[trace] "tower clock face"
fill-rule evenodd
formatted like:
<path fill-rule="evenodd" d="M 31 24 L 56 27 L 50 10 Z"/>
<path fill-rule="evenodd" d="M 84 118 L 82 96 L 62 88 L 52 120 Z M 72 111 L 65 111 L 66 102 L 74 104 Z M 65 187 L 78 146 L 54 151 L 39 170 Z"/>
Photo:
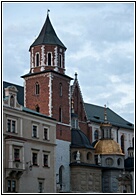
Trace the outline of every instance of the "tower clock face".
<path fill-rule="evenodd" d="M 106 165 L 108 166 L 112 166 L 113 164 L 113 159 L 111 158 L 107 158 L 106 161 Z"/>

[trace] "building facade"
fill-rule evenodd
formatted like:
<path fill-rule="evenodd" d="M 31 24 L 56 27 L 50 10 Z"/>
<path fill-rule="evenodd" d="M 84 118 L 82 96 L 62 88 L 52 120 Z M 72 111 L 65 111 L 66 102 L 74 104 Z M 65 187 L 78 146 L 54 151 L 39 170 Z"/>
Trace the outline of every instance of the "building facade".
<path fill-rule="evenodd" d="M 107 192 L 133 192 L 133 187 L 131 190 L 131 183 L 127 180 L 129 186 L 126 190 L 121 188 L 124 178 L 119 178 L 119 175 L 125 170 L 124 159 L 128 157 L 128 151 L 129 147 L 134 147 L 134 125 L 125 120 L 110 109 L 98 106 L 84 102 L 77 75 L 76 73 L 73 84 L 71 85 L 72 78 L 65 74 L 65 55 L 66 47 L 59 39 L 53 27 L 47 14 L 46 20 L 38 36 L 29 48 L 30 56 L 30 72 L 22 76 L 24 80 L 24 87 L 16 86 L 17 88 L 9 88 L 5 89 L 4 96 L 4 152 L 8 152 L 4 159 L 4 165 L 5 169 L 4 178 L 5 179 L 4 190 L 12 190 L 12 184 L 17 185 L 16 192 L 24 192 L 25 181 L 31 188 L 27 187 L 25 192 L 43 192 L 47 193 L 52 192 L 73 192 L 77 193 L 84 192 L 96 193 Z M 6 126 L 10 126 L 14 129 L 16 122 L 20 128 L 17 132 L 8 131 Z M 104 139 L 108 133 L 108 129 L 109 122 L 111 125 L 111 132 L 110 137 L 105 140 Z M 8 109 L 12 112 L 9 116 L 16 116 L 16 121 L 11 118 L 7 119 Z M 107 149 L 108 145 L 112 148 L 111 153 L 106 153 L 105 149 Z M 14 156 L 21 157 L 14 166 Z M 106 110 L 108 122 L 106 123 L 104 117 L 104 110 Z M 115 151 L 113 147 L 118 147 L 119 152 Z M 102 135 L 102 123 L 104 123 L 104 130 Z M 16 149 L 14 154 L 14 146 L 21 146 Z M 5 82 L 3 88 L 7 87 Z M 46 162 L 46 167 L 42 164 Z M 132 177 L 134 172 L 132 167 Z M 33 174 L 29 169 L 33 169 Z M 99 148 L 103 149 L 100 153 Z M 17 89 L 20 91 L 17 95 Z M 19 103 L 16 101 L 20 98 Z M 43 137 L 47 138 L 45 141 Z"/>
<path fill-rule="evenodd" d="M 5 90 L 5 95 L 3 107 L 3 170 L 3 192 L 8 193 L 35 193 L 48 192 L 46 193 L 56 192 L 55 162 L 56 134 L 56 122 L 54 119 L 33 111 L 20 105 L 17 99 L 17 88 L 14 86 L 8 86 Z"/>

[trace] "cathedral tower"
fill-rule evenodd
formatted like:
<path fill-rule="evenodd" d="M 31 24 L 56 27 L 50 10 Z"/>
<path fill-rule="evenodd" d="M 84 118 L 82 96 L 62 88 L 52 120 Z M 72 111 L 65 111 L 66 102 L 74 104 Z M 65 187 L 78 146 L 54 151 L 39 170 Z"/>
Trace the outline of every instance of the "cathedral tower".
<path fill-rule="evenodd" d="M 65 54 L 66 48 L 60 40 L 57 35 L 50 21 L 48 13 L 47 17 L 45 22 L 40 33 L 36 39 L 32 44 L 29 49 L 30 55 L 30 72 L 22 77 L 25 81 L 24 90 L 25 98 L 24 96 L 25 103 L 25 107 L 26 107 L 56 119 L 58 121 L 57 128 L 57 139 L 63 139 L 61 140 L 71 141 L 70 128 L 70 84 L 71 78 L 65 74 Z"/>

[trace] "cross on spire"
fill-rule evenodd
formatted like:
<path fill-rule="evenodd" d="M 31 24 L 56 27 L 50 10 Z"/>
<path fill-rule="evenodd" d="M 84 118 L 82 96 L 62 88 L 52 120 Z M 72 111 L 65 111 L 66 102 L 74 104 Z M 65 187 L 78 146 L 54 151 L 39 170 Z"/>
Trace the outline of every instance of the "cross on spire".
<path fill-rule="evenodd" d="M 49 17 L 49 14 L 50 10 L 48 8 L 47 10 L 47 14 Z"/>

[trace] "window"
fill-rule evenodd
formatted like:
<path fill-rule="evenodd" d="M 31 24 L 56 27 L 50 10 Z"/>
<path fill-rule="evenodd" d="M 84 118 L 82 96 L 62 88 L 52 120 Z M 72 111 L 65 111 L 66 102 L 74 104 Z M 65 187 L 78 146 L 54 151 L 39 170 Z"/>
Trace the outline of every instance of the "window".
<path fill-rule="evenodd" d="M 64 166 L 60 166 L 59 171 L 59 180 L 60 188 L 62 191 L 63 180 Z"/>
<path fill-rule="evenodd" d="M 16 192 L 16 181 L 14 180 L 8 180 L 7 183 L 7 191 L 10 192 Z"/>
<path fill-rule="evenodd" d="M 59 54 L 59 67 L 63 68 L 62 67 L 62 56 L 63 55 Z"/>
<path fill-rule="evenodd" d="M 12 95 L 11 94 L 10 101 L 10 106 L 13 107 L 15 106 L 14 96 Z"/>
<path fill-rule="evenodd" d="M 39 83 L 37 82 L 35 86 L 35 94 L 38 95 L 39 95 L 40 91 Z"/>
<path fill-rule="evenodd" d="M 10 132 L 15 133 L 16 131 L 16 121 L 14 120 L 8 119 L 7 122 L 7 131 Z"/>
<path fill-rule="evenodd" d="M 35 106 L 37 107 L 35 107 L 37 112 L 40 112 L 40 109 L 38 105 Z"/>
<path fill-rule="evenodd" d="M 59 86 L 59 94 L 61 98 L 62 96 L 62 83 L 60 83 Z"/>
<path fill-rule="evenodd" d="M 121 164 L 121 160 L 122 159 L 118 158 L 117 163 L 119 166 Z"/>
<path fill-rule="evenodd" d="M 72 124 L 71 122 L 72 125 L 72 128 L 78 129 L 78 119 L 77 118 L 73 118 L 72 120 Z"/>
<path fill-rule="evenodd" d="M 59 122 L 62 122 L 62 109 L 60 105 L 59 110 Z"/>
<path fill-rule="evenodd" d="M 16 148 L 14 148 L 14 161 L 19 162 L 20 162 L 20 149 Z"/>
<path fill-rule="evenodd" d="M 33 152 L 32 155 L 32 164 L 34 165 L 38 165 L 38 159 L 37 161 L 38 157 L 38 154 Z"/>
<path fill-rule="evenodd" d="M 91 160 L 92 159 L 92 155 L 91 152 L 88 152 L 87 155 L 87 160 Z"/>
<path fill-rule="evenodd" d="M 40 193 L 44 192 L 44 178 L 38 178 L 38 192 Z"/>
<path fill-rule="evenodd" d="M 51 53 L 48 53 L 48 66 L 51 66 Z"/>
<path fill-rule="evenodd" d="M 39 65 L 39 53 L 36 53 L 35 60 L 35 64 L 37 68 Z"/>
<path fill-rule="evenodd" d="M 45 127 L 44 128 L 44 138 L 45 140 L 49 140 L 49 129 Z"/>
<path fill-rule="evenodd" d="M 44 154 L 43 157 L 43 166 L 48 166 L 48 155 Z"/>
<path fill-rule="evenodd" d="M 42 193 L 43 191 L 43 183 L 41 182 L 39 182 L 39 193 Z"/>
<path fill-rule="evenodd" d="M 134 147 L 134 136 L 132 139 L 132 147 Z"/>
<path fill-rule="evenodd" d="M 113 159 L 111 158 L 107 158 L 106 161 L 106 165 L 110 166 L 113 165 Z"/>
<path fill-rule="evenodd" d="M 124 152 L 124 135 L 122 135 L 121 138 L 121 147 L 123 154 Z"/>
<path fill-rule="evenodd" d="M 38 129 L 36 125 L 33 125 L 32 136 L 32 137 L 37 138 L 38 136 L 38 130 L 36 129 Z"/>
<path fill-rule="evenodd" d="M 99 135 L 98 130 L 95 130 L 94 135 L 94 139 L 97 140 L 99 139 Z"/>

